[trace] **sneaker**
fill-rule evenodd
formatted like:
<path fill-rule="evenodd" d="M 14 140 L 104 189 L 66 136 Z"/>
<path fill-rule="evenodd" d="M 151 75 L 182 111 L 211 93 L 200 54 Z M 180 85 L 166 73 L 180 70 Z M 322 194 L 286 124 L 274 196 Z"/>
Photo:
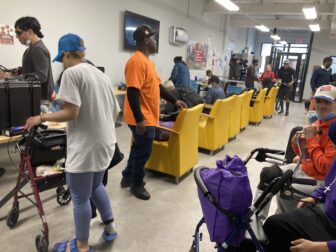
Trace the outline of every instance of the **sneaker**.
<path fill-rule="evenodd" d="M 288 110 L 287 112 L 286 110 L 285 116 L 288 116 L 289 114 Z"/>
<path fill-rule="evenodd" d="M 145 189 L 144 185 L 139 185 L 141 186 L 131 186 L 131 191 L 134 196 L 140 199 L 144 200 L 148 200 L 150 199 L 150 195 L 146 189 Z"/>
<path fill-rule="evenodd" d="M 108 233 L 104 230 L 102 234 L 102 238 L 107 242 L 110 242 L 114 240 L 118 237 L 118 232 L 117 234 L 116 228 L 113 222 L 112 224 L 112 232 L 110 233 Z"/>
<path fill-rule="evenodd" d="M 122 177 L 122 179 L 120 183 L 121 187 L 123 188 L 127 188 L 131 186 L 131 182 L 128 178 L 124 177 Z M 143 185 L 147 184 L 145 183 L 147 182 L 143 181 Z"/>

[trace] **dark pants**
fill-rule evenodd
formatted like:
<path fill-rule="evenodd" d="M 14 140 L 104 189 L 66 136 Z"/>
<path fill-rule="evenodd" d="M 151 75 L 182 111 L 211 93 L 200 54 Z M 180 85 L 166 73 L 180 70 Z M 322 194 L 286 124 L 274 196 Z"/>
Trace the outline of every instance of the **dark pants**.
<path fill-rule="evenodd" d="M 336 236 L 336 225 L 330 221 L 320 207 L 316 206 L 315 207 L 307 206 L 307 207 L 290 212 L 272 216 L 267 219 L 264 225 L 264 230 L 269 240 L 269 247 L 268 251 L 277 252 L 283 252 L 290 251 L 291 241 L 303 238 L 312 241 L 323 241 L 334 240 Z"/>
<path fill-rule="evenodd" d="M 254 83 L 251 83 L 245 82 L 245 85 L 247 89 L 254 89 Z"/>
<path fill-rule="evenodd" d="M 127 165 L 127 167 L 123 170 L 122 175 L 126 178 L 130 180 L 131 184 L 135 186 L 142 185 L 144 176 L 145 176 L 144 167 L 151 153 L 153 140 L 155 135 L 155 127 L 151 126 L 147 127 L 144 135 L 140 135 L 136 133 L 136 127 L 129 125 L 130 130 L 131 129 L 133 137 L 133 141 Z"/>

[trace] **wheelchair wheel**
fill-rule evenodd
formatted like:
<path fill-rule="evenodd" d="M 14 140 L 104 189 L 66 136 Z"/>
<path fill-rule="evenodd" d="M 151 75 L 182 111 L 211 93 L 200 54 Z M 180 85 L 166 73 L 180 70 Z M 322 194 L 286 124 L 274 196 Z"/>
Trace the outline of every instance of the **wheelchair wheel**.
<path fill-rule="evenodd" d="M 44 235 L 37 235 L 35 239 L 35 245 L 38 252 L 48 252 L 48 247 L 49 243 Z"/>
<path fill-rule="evenodd" d="M 58 204 L 62 206 L 66 205 L 71 201 L 71 197 L 70 193 L 68 189 L 66 191 L 64 188 L 57 193 L 57 197 L 56 199 Z"/>
<path fill-rule="evenodd" d="M 11 210 L 9 212 L 6 219 L 6 223 L 9 228 L 13 228 L 16 224 L 19 218 L 19 204 L 18 202 L 14 204 L 13 205 L 13 206 Z"/>

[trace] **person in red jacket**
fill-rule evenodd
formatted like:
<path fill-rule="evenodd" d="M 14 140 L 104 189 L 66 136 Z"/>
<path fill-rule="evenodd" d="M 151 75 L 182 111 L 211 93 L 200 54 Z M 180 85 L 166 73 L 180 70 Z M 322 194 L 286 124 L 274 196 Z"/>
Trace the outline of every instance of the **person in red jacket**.
<path fill-rule="evenodd" d="M 278 166 L 264 167 L 260 175 L 260 181 L 255 198 L 256 200 L 258 197 L 273 179 L 282 175 L 282 172 L 289 169 L 294 170 L 294 177 L 299 178 L 312 178 L 317 180 L 317 187 L 302 185 L 293 185 L 299 191 L 310 194 L 318 187 L 323 186 L 325 177 L 328 172 L 333 160 L 336 155 L 336 150 L 333 143 L 328 136 L 328 130 L 331 123 L 336 120 L 336 87 L 329 85 L 324 85 L 317 89 L 314 97 L 316 104 L 316 111 L 319 117 L 319 119 L 313 124 L 304 127 L 302 131 L 297 132 L 292 138 L 293 148 L 297 155 L 299 154 L 299 150 L 297 144 L 299 141 L 303 154 L 303 158 L 298 169 L 294 169 L 297 165 L 295 163 L 279 167 Z M 296 207 L 296 203 L 281 198 L 277 196 L 277 200 L 278 206 L 277 213 L 288 212 L 294 210 Z M 267 218 L 269 207 L 265 207 L 263 211 L 260 215 L 262 219 Z"/>
<path fill-rule="evenodd" d="M 266 69 L 262 75 L 261 74 L 260 80 L 262 81 L 268 78 L 272 80 L 273 81 L 275 81 L 275 74 L 272 70 L 272 66 L 271 64 L 267 64 Z"/>

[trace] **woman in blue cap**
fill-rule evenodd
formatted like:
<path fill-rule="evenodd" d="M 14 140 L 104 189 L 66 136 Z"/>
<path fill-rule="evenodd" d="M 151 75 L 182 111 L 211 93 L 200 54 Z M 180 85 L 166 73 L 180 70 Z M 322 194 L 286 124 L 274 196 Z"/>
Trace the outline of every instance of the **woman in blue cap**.
<path fill-rule="evenodd" d="M 26 125 L 28 129 L 46 121 L 57 122 L 68 122 L 67 147 L 67 157 L 65 167 L 67 184 L 68 184 L 73 202 L 76 238 L 69 242 L 63 242 L 55 244 L 54 251 L 59 252 L 67 251 L 74 252 L 92 251 L 88 244 L 91 215 L 90 197 L 98 210 L 104 225 L 103 237 L 107 242 L 117 238 L 117 233 L 112 223 L 114 219 L 108 194 L 102 183 L 105 170 L 109 165 L 114 153 L 116 144 L 115 121 L 120 109 L 115 97 L 112 84 L 108 76 L 84 60 L 85 54 L 84 41 L 76 34 L 67 34 L 60 38 L 58 48 L 58 54 L 53 61 L 63 62 L 65 70 L 62 77 L 59 98 L 64 104 L 61 111 L 28 118 Z"/>

